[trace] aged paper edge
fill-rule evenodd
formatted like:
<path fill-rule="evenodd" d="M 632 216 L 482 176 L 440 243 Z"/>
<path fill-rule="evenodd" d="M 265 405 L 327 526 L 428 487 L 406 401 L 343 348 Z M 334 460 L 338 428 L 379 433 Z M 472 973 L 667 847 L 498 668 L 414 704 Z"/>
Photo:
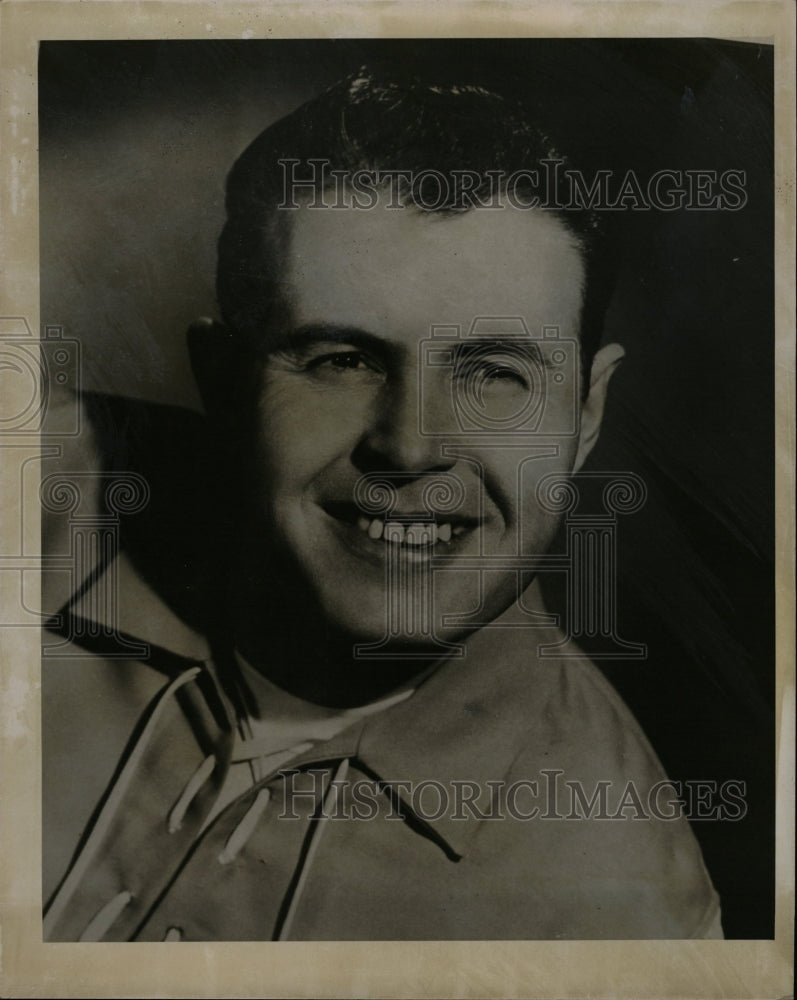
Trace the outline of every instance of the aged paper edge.
<path fill-rule="evenodd" d="M 226 3 L 107 0 L 8 0 L 0 6 L 3 183 L 0 192 L 4 284 L 0 292 L 0 317 L 24 317 L 35 335 L 39 328 L 38 253 L 37 48 L 42 39 L 270 38 L 287 37 L 710 37 L 774 42 L 776 83 L 776 433 L 777 540 L 776 545 L 778 701 L 777 738 L 777 901 L 775 941 L 260 943 L 189 944 L 178 949 L 148 944 L 42 944 L 40 908 L 40 713 L 39 634 L 36 628 L 6 628 L 1 631 L 0 720 L 0 933 L 0 994 L 21 997 L 690 997 L 785 997 L 792 991 L 794 893 L 794 385 L 795 245 L 794 6 L 789 2 L 643 2 L 628 0 L 565 2 L 374 2 Z M 39 552 L 38 495 L 19 496 L 23 462 L 35 475 L 37 443 L 1 449 L 2 553 Z M 18 579 L 13 572 L 0 574 L 0 597 L 14 606 L 18 600 Z"/>

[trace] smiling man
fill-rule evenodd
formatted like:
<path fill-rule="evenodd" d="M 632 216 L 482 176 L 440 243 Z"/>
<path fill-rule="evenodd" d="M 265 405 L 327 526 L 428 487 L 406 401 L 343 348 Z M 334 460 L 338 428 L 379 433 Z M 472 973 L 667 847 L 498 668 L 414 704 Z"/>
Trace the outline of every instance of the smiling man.
<path fill-rule="evenodd" d="M 263 133 L 240 158 L 228 179 L 227 222 L 219 244 L 218 292 L 223 322 L 203 321 L 191 330 L 192 357 L 214 437 L 227 524 L 206 648 L 178 622 L 144 661 L 95 645 L 81 685 L 74 685 L 69 659 L 49 661 L 45 678 L 45 935 L 52 940 L 474 939 L 694 937 L 720 935 L 719 905 L 693 837 L 654 754 L 621 700 L 574 644 L 554 659 L 540 649 L 567 640 L 542 606 L 535 577 L 560 521 L 540 489 L 579 470 L 598 437 L 609 380 L 624 352 L 617 344 L 598 345 L 611 263 L 594 212 L 546 207 L 535 187 L 562 152 L 505 100 L 476 88 L 376 81 L 363 72 L 332 88 Z M 124 628 L 150 644 L 154 595 L 137 579 L 140 624 Z M 76 722 L 92 716 L 88 738 L 76 738 Z"/>
<path fill-rule="evenodd" d="M 418 349 L 434 320 L 443 320 L 467 334 L 475 317 L 523 316 L 529 329 L 539 330 L 555 321 L 566 338 L 577 339 L 583 279 L 582 259 L 573 235 L 550 215 L 474 210 L 451 218 L 415 210 L 395 211 L 381 203 L 373 209 L 315 212 L 305 206 L 295 214 L 283 280 L 293 319 L 264 359 L 258 404 L 255 496 L 264 498 L 260 514 L 295 558 L 326 619 L 362 636 L 379 637 L 384 631 L 384 565 L 386 544 L 422 548 L 403 532 L 390 529 L 429 516 L 421 495 L 436 473 L 453 473 L 464 494 L 461 504 L 435 531 L 436 546 L 451 555 L 515 555 L 520 532 L 522 552 L 545 552 L 556 525 L 554 516 L 535 506 L 533 482 L 518 491 L 518 450 L 499 446 L 508 440 L 556 441 L 555 452 L 535 462 L 536 477 L 579 467 L 595 438 L 608 377 L 621 352 L 615 344 L 602 349 L 595 359 L 581 438 L 556 436 L 578 395 L 577 370 L 547 391 L 543 419 L 534 436 L 521 430 L 499 438 L 459 431 L 452 381 L 461 395 L 480 396 L 483 414 L 494 419 L 520 411 L 537 388 L 530 382 L 539 342 L 521 334 L 510 340 L 464 339 L 455 344 L 449 364 L 431 365 Z M 366 518 L 354 502 L 358 478 L 380 473 L 399 484 L 392 519 Z M 472 573 L 448 573 L 436 588 L 434 604 L 439 614 L 460 612 L 473 604 Z M 485 612 L 491 621 L 512 599 L 504 585 L 485 595 Z"/>
<path fill-rule="evenodd" d="M 539 504 L 534 488 L 542 477 L 580 467 L 596 437 L 609 377 L 622 352 L 616 344 L 601 348 L 593 361 L 579 435 L 565 433 L 581 391 L 575 363 L 548 386 L 536 385 L 553 366 L 549 355 L 578 339 L 584 267 L 575 237 L 551 215 L 475 210 L 450 217 L 410 209 L 396 212 L 382 203 L 370 210 L 315 211 L 303 205 L 292 217 L 290 243 L 283 260 L 283 290 L 291 320 L 267 336 L 258 368 L 250 479 L 240 491 L 254 502 L 240 528 L 243 593 L 236 593 L 238 647 L 256 661 L 269 655 L 256 607 L 274 605 L 274 577 L 261 571 L 284 557 L 301 579 L 303 632 L 309 617 L 317 616 L 327 643 L 330 627 L 340 631 L 347 643 L 378 640 L 387 632 L 386 564 L 394 547 L 399 561 L 427 562 L 435 556 L 511 556 L 546 552 L 558 518 Z M 436 636 L 448 635 L 443 619 L 479 606 L 489 622 L 513 603 L 516 581 L 511 569 L 482 589 L 482 574 L 454 568 L 434 574 L 432 597 Z M 470 399 L 484 422 L 509 420 L 545 393 L 534 433 L 522 427 L 488 435 L 459 430 L 458 411 Z M 431 364 L 422 348 L 435 317 L 466 334 L 451 347 L 448 364 Z M 357 503 L 358 485 L 370 480 L 394 488 L 391 512 L 372 515 Z M 450 513 L 434 511 L 423 498 L 437 483 L 455 486 L 459 502 Z M 521 332 L 501 337 L 507 321 L 486 319 L 487 332 L 468 338 L 474 317 L 499 317 L 506 312 L 526 320 Z M 371 671 L 367 688 L 393 685 L 394 671 Z M 561 335 L 550 344 L 530 335 L 554 321 Z M 282 593 L 282 617 L 294 615 L 298 595 Z M 394 637 L 414 646 L 430 638 L 427 630 Z M 393 580 L 394 590 L 415 586 L 418 576 L 408 573 Z M 517 483 L 524 461 L 534 464 Z M 214 381 L 219 369 L 214 362 L 207 370 Z M 317 662 L 303 651 L 301 662 Z"/>

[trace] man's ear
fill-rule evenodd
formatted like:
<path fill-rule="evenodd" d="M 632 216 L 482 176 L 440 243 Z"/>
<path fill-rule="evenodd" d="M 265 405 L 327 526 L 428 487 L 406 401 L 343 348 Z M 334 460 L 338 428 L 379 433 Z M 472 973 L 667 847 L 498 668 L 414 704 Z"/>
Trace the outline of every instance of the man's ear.
<path fill-rule="evenodd" d="M 579 445 L 573 469 L 575 473 L 580 469 L 598 439 L 603 416 L 609 381 L 625 354 L 623 347 L 615 342 L 604 346 L 596 352 L 591 367 L 589 392 L 582 408 Z"/>
<path fill-rule="evenodd" d="M 236 388 L 240 378 L 240 347 L 229 330 L 224 324 L 206 317 L 201 317 L 192 323 L 187 332 L 188 349 L 193 372 L 206 413 L 211 417 L 221 418 L 232 412 L 237 394 Z"/>

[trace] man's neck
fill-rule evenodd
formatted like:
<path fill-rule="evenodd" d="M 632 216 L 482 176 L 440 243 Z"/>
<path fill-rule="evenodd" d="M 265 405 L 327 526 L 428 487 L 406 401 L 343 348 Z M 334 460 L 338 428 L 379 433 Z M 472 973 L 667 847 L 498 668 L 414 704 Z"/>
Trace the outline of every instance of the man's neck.
<path fill-rule="evenodd" d="M 355 657 L 351 638 L 335 637 L 304 628 L 301 635 L 285 631 L 265 642 L 260 634 L 253 636 L 238 631 L 235 640 L 235 647 L 254 672 L 291 697 L 327 710 L 352 708 L 374 702 L 412 688 L 441 662 L 439 655 L 427 658 L 366 660 Z"/>

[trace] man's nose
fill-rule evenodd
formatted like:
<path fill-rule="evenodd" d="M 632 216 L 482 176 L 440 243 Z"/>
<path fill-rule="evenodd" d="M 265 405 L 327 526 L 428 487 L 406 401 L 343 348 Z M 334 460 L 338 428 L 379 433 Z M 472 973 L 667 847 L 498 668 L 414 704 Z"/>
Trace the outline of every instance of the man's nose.
<path fill-rule="evenodd" d="M 387 385 L 376 403 L 369 426 L 355 450 L 354 461 L 363 472 L 390 471 L 413 472 L 444 471 L 455 465 L 456 459 L 444 457 L 442 450 L 443 438 L 433 431 L 442 427 L 446 411 L 450 411 L 451 405 L 443 385 L 425 386 L 424 392 L 414 371 Z"/>

